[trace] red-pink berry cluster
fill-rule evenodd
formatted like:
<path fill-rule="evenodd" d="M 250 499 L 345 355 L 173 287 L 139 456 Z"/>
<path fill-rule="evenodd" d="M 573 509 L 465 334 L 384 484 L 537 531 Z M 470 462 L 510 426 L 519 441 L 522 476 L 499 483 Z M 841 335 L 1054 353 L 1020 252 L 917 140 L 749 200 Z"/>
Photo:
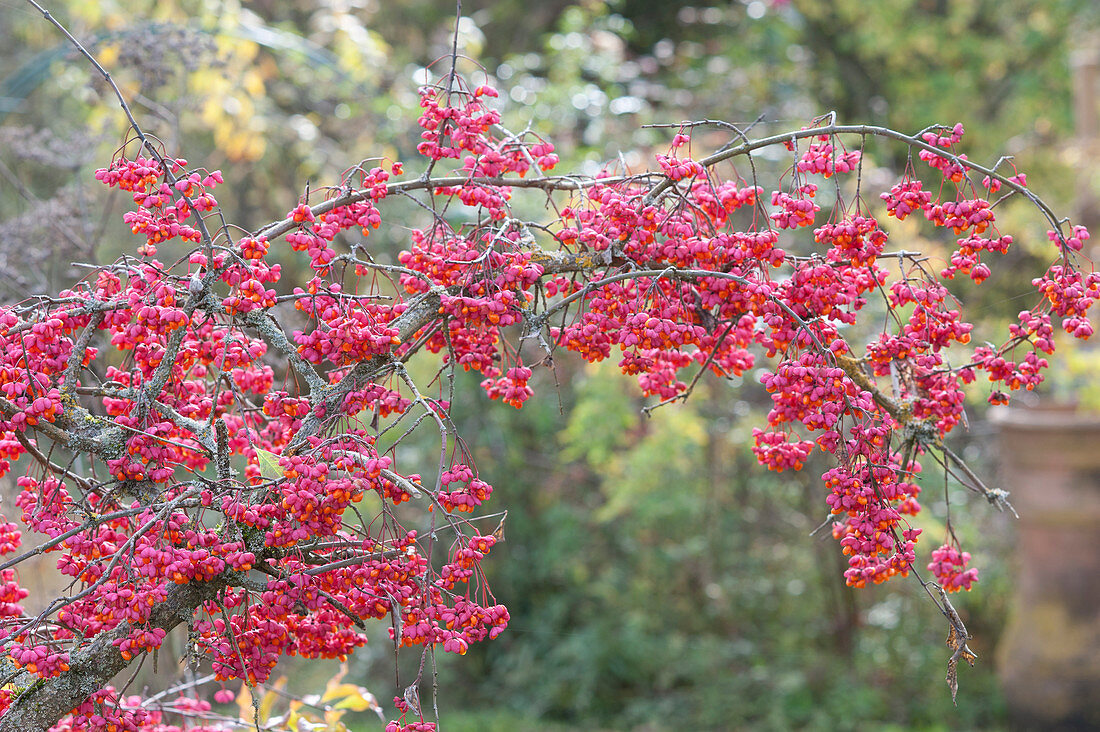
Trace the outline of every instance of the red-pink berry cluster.
<path fill-rule="evenodd" d="M 446 511 L 471 512 L 485 501 L 492 494 L 492 487 L 476 477 L 472 468 L 464 464 L 456 464 L 443 472 L 440 481 L 442 486 L 447 487 L 457 484 L 461 486 L 455 489 L 441 490 L 436 498 Z"/>
<path fill-rule="evenodd" d="M 916 498 L 920 490 L 909 478 L 921 468 L 914 462 L 904 466 L 900 465 L 898 454 L 888 451 L 885 428 L 857 425 L 851 429 L 852 438 L 847 441 L 846 448 L 850 451 L 846 463 L 826 472 L 822 477 L 830 493 L 826 500 L 833 514 L 841 516 L 841 521 L 834 523 L 833 536 L 840 541 L 844 553 L 849 556 L 849 567 L 844 574 L 847 584 L 856 587 L 882 583 L 895 576 L 907 576 L 916 558 L 915 547 L 921 530 L 909 526 L 904 519 L 904 515 L 915 515 L 921 508 Z"/>
<path fill-rule="evenodd" d="M 1032 284 L 1043 294 L 1050 305 L 1051 312 L 1063 318 L 1062 325 L 1065 331 L 1078 338 L 1086 339 L 1092 335 L 1093 329 L 1087 313 L 1100 296 L 1100 273 L 1095 272 L 1083 273 L 1079 270 L 1069 268 L 1060 263 L 1051 266 L 1043 276 L 1032 280 Z"/>
<path fill-rule="evenodd" d="M 906 178 L 892 187 L 889 192 L 880 194 L 880 198 L 886 203 L 887 214 L 901 220 L 905 220 L 909 214 L 919 210 L 924 212 L 931 206 L 932 193 L 922 189 L 921 180 Z"/>
<path fill-rule="evenodd" d="M 810 182 L 796 189 L 796 197 L 781 191 L 773 191 L 771 201 L 773 206 L 777 206 L 780 210 L 770 216 L 778 228 L 789 229 L 812 226 L 816 214 L 822 208 L 813 201 L 818 187 Z"/>
<path fill-rule="evenodd" d="M 957 547 L 950 544 L 945 544 L 932 552 L 932 561 L 928 564 L 927 568 L 935 577 L 943 589 L 948 592 L 956 592 L 962 590 L 970 590 L 974 582 L 978 581 L 978 570 L 974 568 L 966 569 L 971 557 L 970 552 L 960 552 Z"/>
<path fill-rule="evenodd" d="M 952 159 L 922 148 L 918 154 L 919 159 L 929 164 L 932 168 L 940 170 L 945 181 L 956 183 L 962 182 L 966 176 L 966 162 L 967 158 L 966 154 L 959 155 Z M 948 149 L 952 148 L 956 143 L 960 141 L 965 132 L 962 123 L 957 123 L 949 130 L 945 127 L 923 133 L 922 139 L 931 146 Z"/>
<path fill-rule="evenodd" d="M 831 262 L 848 262 L 854 267 L 864 267 L 872 264 L 883 251 L 887 238 L 886 233 L 879 229 L 877 221 L 871 217 L 857 215 L 838 222 L 824 225 L 814 230 L 815 241 L 831 246 L 826 255 Z"/>
<path fill-rule="evenodd" d="M 984 199 L 961 199 L 954 201 L 946 201 L 928 206 L 925 210 L 925 215 L 934 225 L 949 227 L 958 235 L 972 228 L 974 236 L 982 234 L 994 220 L 994 215 L 990 207 L 990 202 Z"/>
<path fill-rule="evenodd" d="M 144 234 L 148 242 L 138 250 L 140 255 L 153 256 L 157 253 L 156 245 L 177 238 L 196 243 L 201 239 L 201 231 L 186 223 L 194 214 L 201 215 L 215 209 L 218 203 L 209 192 L 224 180 L 219 170 L 207 174 L 200 171 L 186 171 L 187 161 L 182 159 L 165 160 L 174 179 L 174 184 L 169 182 L 161 162 L 139 156 L 133 161 L 120 156 L 110 167 L 95 171 L 96 179 L 109 186 L 132 192 L 137 210 L 125 213 L 124 218 L 134 234 Z"/>
<path fill-rule="evenodd" d="M 833 137 L 829 135 L 822 135 L 815 138 L 810 144 L 797 163 L 796 168 L 800 173 L 809 174 L 820 174 L 827 178 L 836 173 L 848 173 L 857 169 L 861 159 L 861 151 L 848 151 Z"/>

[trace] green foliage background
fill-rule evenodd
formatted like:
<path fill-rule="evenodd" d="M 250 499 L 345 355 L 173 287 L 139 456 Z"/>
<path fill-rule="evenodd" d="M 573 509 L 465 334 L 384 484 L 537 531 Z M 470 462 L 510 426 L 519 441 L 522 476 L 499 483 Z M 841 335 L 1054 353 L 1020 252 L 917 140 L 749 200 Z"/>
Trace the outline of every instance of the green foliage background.
<path fill-rule="evenodd" d="M 506 540 L 484 566 L 497 596 L 513 613 L 509 632 L 462 658 L 439 658 L 444 730 L 622 729 L 998 729 L 1006 722 L 992 662 L 1011 584 L 1011 529 L 1005 518 L 978 504 L 967 526 L 983 582 L 959 602 L 982 660 L 961 674 L 960 705 L 953 709 L 944 681 L 944 627 L 915 582 L 855 592 L 842 585 L 843 558 L 834 542 L 813 530 L 826 518 L 818 463 L 797 474 L 773 475 L 757 467 L 746 445 L 768 402 L 751 374 L 740 384 L 703 380 L 690 401 L 643 416 L 637 390 L 611 367 L 582 367 L 562 357 L 553 372 L 541 372 L 537 398 L 519 413 L 486 400 L 473 377 L 460 380 L 455 413 L 485 478 L 495 486 L 493 506 L 508 509 Z M 667 142 L 668 132 L 643 124 L 712 118 L 773 128 L 796 126 L 832 109 L 846 122 L 873 122 L 912 132 L 934 122 L 966 124 L 970 158 L 991 162 L 1008 153 L 1057 210 L 1067 210 L 1077 194 L 1068 57 L 1072 48 L 1100 26 L 1097 10 L 1089 0 L 952 0 L 735 2 L 466 0 L 459 38 L 465 72 L 488 77 L 505 91 L 508 124 L 529 125 L 560 143 L 564 169 L 593 169 L 623 152 L 631 166 Z M 368 156 L 411 157 L 416 140 L 416 88 L 425 67 L 449 50 L 455 5 L 437 0 L 221 1 L 66 0 L 50 8 L 107 60 L 144 121 L 170 148 L 227 173 L 222 202 L 230 219 L 249 229 L 291 208 L 304 189 L 337 182 L 342 170 Z M 17 0 L 1 0 L 0 10 L 0 244 L 29 239 L 51 248 L 42 271 L 22 267 L 25 285 L 9 279 L 5 296 L 73 276 L 60 262 L 114 256 L 134 245 L 120 222 L 123 203 L 88 185 L 91 170 L 107 162 L 120 141 L 121 115 L 47 24 Z M 958 291 L 979 318 L 996 322 L 1012 316 L 1038 262 L 1027 242 L 1044 240 L 1042 223 L 1012 208 L 1000 215 L 1026 234 L 989 288 Z M 383 700 L 396 693 L 384 628 L 353 662 L 353 673 Z M 926 485 L 924 527 L 935 543 L 944 519 L 943 485 Z M 404 245 L 401 225 L 371 236 L 372 253 L 385 260 Z M 976 409 L 961 447 L 981 464 L 985 432 Z M 1079 351 L 1062 383 L 1069 392 L 1094 359 Z M 327 666 L 301 667 L 298 684 L 320 688 Z M 905 162 L 892 150 L 871 150 L 875 164 L 897 171 Z M 49 205 L 80 203 L 68 218 L 43 216 Z M 951 486 L 953 505 L 968 499 Z"/>

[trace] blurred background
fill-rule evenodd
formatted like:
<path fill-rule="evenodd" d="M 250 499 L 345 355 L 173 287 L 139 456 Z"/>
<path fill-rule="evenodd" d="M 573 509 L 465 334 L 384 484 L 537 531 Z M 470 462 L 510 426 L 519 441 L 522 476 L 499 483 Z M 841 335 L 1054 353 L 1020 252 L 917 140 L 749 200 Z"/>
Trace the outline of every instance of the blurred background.
<path fill-rule="evenodd" d="M 955 603 L 974 636 L 978 665 L 961 670 L 957 709 L 944 682 L 946 624 L 915 581 L 855 592 L 844 586 L 845 559 L 830 537 L 810 534 L 826 517 L 820 462 L 780 476 L 759 468 L 747 448 L 770 402 L 754 376 L 739 383 L 703 379 L 690 402 L 644 416 L 638 389 L 611 365 L 591 368 L 562 357 L 521 412 L 487 402 L 473 375 L 463 381 L 455 417 L 494 492 L 492 510 L 508 509 L 506 539 L 483 568 L 513 620 L 507 633 L 461 657 L 439 657 L 444 730 L 1000 729 L 1037 723 L 1012 704 L 1011 668 L 1036 665 L 1011 650 L 1041 630 L 1021 620 L 1021 603 L 1052 590 L 1020 584 L 1030 571 L 1019 521 L 949 486 L 956 530 L 981 570 L 981 582 Z M 529 126 L 558 144 L 562 171 L 596 172 L 608 160 L 639 168 L 668 144 L 671 131 L 642 125 L 713 118 L 756 127 L 758 134 L 799 127 L 821 114 L 913 132 L 933 123 L 965 124 L 964 152 L 985 164 L 1007 155 L 1054 210 L 1095 228 L 1100 223 L 1097 102 L 1100 61 L 1100 10 L 1093 0 L 770 0 L 723 2 L 464 0 L 458 27 L 461 72 L 499 87 L 505 123 L 515 130 Z M 230 221 L 252 230 L 292 208 L 309 183 L 315 192 L 365 157 L 415 158 L 418 85 L 448 71 L 456 4 L 439 0 L 55 0 L 47 5 L 100 59 L 123 87 L 143 125 L 175 153 L 226 175 L 219 199 Z M 122 141 L 124 119 L 104 86 L 35 10 L 19 0 L 0 0 L 0 298 L 7 302 L 84 276 L 72 263 L 107 261 L 136 246 L 120 220 L 127 201 L 94 184 L 91 171 L 108 163 Z M 1029 281 L 1049 264 L 1044 222 L 1025 206 L 1009 205 L 997 217 L 1018 242 L 983 288 L 952 285 L 980 329 L 997 334 L 1026 306 Z M 1097 357 L 1083 346 L 1064 342 L 1059 364 L 1035 400 L 1100 407 Z M 969 431 L 953 437 L 955 448 L 992 481 L 1013 480 L 979 392 L 968 409 Z M 377 628 L 373 641 L 350 661 L 350 677 L 387 701 L 396 691 L 386 628 Z M 1066 646 L 1070 656 L 1100 639 L 1097 603 L 1046 620 L 1055 636 L 1084 616 L 1087 627 Z M 870 149 L 866 177 L 890 184 L 907 162 L 897 148 Z M 946 512 L 942 481 L 926 491 L 921 525 L 938 545 Z M 334 669 L 324 663 L 286 665 L 296 691 L 319 691 Z M 370 239 L 372 254 L 384 260 L 406 246 L 407 227 L 391 224 Z M 898 227 L 907 248 L 943 253 L 949 244 L 911 227 Z M 1096 692 L 1096 660 L 1068 698 Z M 421 221 L 411 206 L 390 210 L 391 221 Z M 1092 593 L 1097 577 L 1075 569 L 1075 584 Z M 777 175 L 790 161 L 764 158 L 759 164 Z M 1076 522 L 1075 529 L 1093 537 L 1098 522 Z M 305 262 L 286 261 L 284 285 Z M 1060 723 L 1089 729 L 1088 714 Z M 381 729 L 368 715 L 358 728 Z"/>

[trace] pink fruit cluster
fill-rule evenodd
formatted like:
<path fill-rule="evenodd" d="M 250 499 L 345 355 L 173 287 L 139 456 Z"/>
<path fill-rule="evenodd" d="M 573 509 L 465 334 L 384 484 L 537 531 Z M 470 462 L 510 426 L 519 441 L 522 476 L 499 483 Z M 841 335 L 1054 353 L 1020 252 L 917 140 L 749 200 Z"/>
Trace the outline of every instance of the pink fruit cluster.
<path fill-rule="evenodd" d="M 863 154 L 859 151 L 848 151 L 838 142 L 837 138 L 827 135 L 822 135 L 813 139 L 808 148 L 798 161 L 796 168 L 800 173 L 811 174 L 820 174 L 827 178 L 836 173 L 848 173 L 856 170 Z"/>
<path fill-rule="evenodd" d="M 780 191 L 773 192 L 771 201 L 773 206 L 779 207 L 779 211 L 770 216 L 779 229 L 791 229 L 813 225 L 815 216 L 821 209 L 813 200 L 817 190 L 817 185 L 810 183 L 797 187 L 796 196 Z"/>
<path fill-rule="evenodd" d="M 957 184 L 964 180 L 967 168 L 966 163 L 967 158 L 965 154 L 950 157 L 941 155 L 926 149 L 921 149 L 918 154 L 919 159 L 941 172 L 945 181 Z M 960 141 L 965 132 L 962 123 L 957 123 L 949 130 L 945 127 L 928 131 L 922 134 L 922 139 L 931 146 L 950 149 Z"/>
<path fill-rule="evenodd" d="M 932 559 L 927 568 L 937 579 L 942 588 L 948 592 L 954 592 L 971 589 L 972 584 L 978 580 L 978 570 L 974 568 L 966 569 L 971 557 L 969 552 L 960 552 L 957 547 L 945 544 L 932 552 Z"/>
<path fill-rule="evenodd" d="M 187 223 L 193 216 L 212 211 L 218 204 L 209 191 L 224 181 L 220 172 L 205 173 L 201 171 L 186 171 L 187 161 L 183 159 L 162 160 L 139 157 L 133 160 L 120 157 L 107 168 L 95 171 L 95 178 L 109 186 L 132 192 L 136 210 L 125 213 L 124 219 L 134 233 L 144 235 L 148 242 L 138 250 L 141 255 L 155 256 L 158 244 L 177 238 L 197 244 L 201 237 L 200 230 Z"/>

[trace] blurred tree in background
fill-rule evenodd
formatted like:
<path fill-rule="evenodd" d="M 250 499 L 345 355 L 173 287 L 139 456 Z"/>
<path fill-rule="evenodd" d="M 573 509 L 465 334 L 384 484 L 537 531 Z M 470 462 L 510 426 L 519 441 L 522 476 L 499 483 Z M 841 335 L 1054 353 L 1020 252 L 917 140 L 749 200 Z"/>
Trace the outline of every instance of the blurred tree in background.
<path fill-rule="evenodd" d="M 901 729 L 998 728 L 1004 718 L 990 660 L 1003 619 L 1008 567 L 986 564 L 982 590 L 960 601 L 983 661 L 968 676 L 958 711 L 953 710 L 942 681 L 942 631 L 916 587 L 856 592 L 844 587 L 840 550 L 812 533 L 826 517 L 816 465 L 777 477 L 754 468 L 746 417 L 767 407 L 763 389 L 732 397 L 719 382 L 702 386 L 685 406 L 644 416 L 636 390 L 600 368 L 558 364 L 555 401 L 545 396 L 516 414 L 488 408 L 478 388 L 459 389 L 459 425 L 508 514 L 505 545 L 485 567 L 512 616 L 511 629 L 492 647 L 475 649 L 461 664 L 443 663 L 452 708 L 466 706 L 468 728 L 539 729 L 548 722 L 613 729 L 855 729 L 877 724 Z M 478 69 L 512 98 L 509 126 L 553 132 L 568 168 L 639 164 L 618 151 L 666 145 L 670 131 L 643 125 L 715 118 L 770 128 L 836 111 L 841 121 L 879 123 L 907 131 L 961 120 L 978 142 L 970 157 L 990 162 L 1007 153 L 1063 208 L 1074 198 L 1073 161 L 1059 153 L 1073 133 L 1068 53 L 1078 33 L 1098 27 L 1098 11 L 1091 0 L 911 0 L 877 3 L 843 0 L 720 2 L 466 0 L 457 36 L 469 73 Z M 169 146 L 226 172 L 226 211 L 243 226 L 260 225 L 264 209 L 287 210 L 307 188 L 337 181 L 348 161 L 382 153 L 398 159 L 412 152 L 417 89 L 431 63 L 451 48 L 455 4 L 438 0 L 270 0 L 203 3 L 71 0 L 51 8 L 100 56 L 135 104 L 142 122 Z M 120 142 L 121 123 L 112 106 L 94 103 L 107 93 L 52 30 L 16 1 L 0 5 L 0 284 L 4 297 L 72 279 L 66 263 L 110 259 L 121 249 L 121 202 L 83 185 Z M 1027 282 L 1010 260 L 996 272 L 996 287 L 957 289 L 991 319 L 1013 318 Z M 359 679 L 384 699 L 390 691 L 383 638 L 352 662 Z M 990 555 L 1003 554 L 1008 542 L 1005 517 L 989 513 L 981 545 Z M 980 461 L 984 431 L 977 408 L 971 420 L 969 456 Z M 907 163 L 871 148 L 871 162 L 895 172 Z M 933 534 L 944 507 L 932 498 L 923 520 Z M 393 238 L 377 243 L 383 255 L 403 245 Z M 779 171 L 790 161 L 762 160 Z M 1034 256 L 1021 246 L 1011 257 Z"/>

